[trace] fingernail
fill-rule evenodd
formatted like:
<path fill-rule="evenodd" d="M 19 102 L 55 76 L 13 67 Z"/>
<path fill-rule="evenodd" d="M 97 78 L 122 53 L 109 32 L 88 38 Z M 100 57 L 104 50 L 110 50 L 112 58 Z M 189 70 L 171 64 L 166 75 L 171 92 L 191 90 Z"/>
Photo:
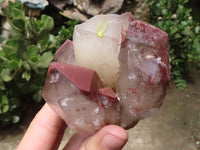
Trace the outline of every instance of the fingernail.
<path fill-rule="evenodd" d="M 119 137 L 115 135 L 107 133 L 103 138 L 102 140 L 102 144 L 106 150 L 113 150 L 120 149 L 125 145 L 126 141 L 126 140 Z"/>

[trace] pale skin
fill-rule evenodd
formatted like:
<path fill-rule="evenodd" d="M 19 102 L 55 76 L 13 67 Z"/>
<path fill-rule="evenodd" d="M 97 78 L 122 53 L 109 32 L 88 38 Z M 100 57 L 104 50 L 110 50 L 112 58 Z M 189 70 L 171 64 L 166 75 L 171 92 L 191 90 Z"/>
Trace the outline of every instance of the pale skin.
<path fill-rule="evenodd" d="M 17 150 L 57 150 L 61 142 L 64 132 L 67 127 L 67 126 L 63 120 L 46 104 L 45 104 L 41 110 L 40 110 L 31 123 L 23 138 L 22 139 L 17 148 Z M 114 125 L 107 125 L 97 132 L 96 134 L 92 135 L 80 135 L 76 133 L 75 133 L 67 143 L 64 147 L 63 150 L 119 150 L 123 148 L 123 147 L 126 143 L 128 139 L 128 135 L 126 131 L 122 128 L 118 126 Z"/>

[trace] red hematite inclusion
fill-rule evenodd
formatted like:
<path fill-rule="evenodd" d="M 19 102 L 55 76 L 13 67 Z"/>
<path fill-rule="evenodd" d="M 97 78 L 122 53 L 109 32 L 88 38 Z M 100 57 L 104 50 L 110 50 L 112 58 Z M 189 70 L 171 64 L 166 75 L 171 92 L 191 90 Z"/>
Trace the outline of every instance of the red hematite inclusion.
<path fill-rule="evenodd" d="M 91 93 L 95 93 L 99 88 L 103 87 L 103 86 L 100 79 L 95 71 L 90 69 L 84 68 L 78 66 L 70 65 L 62 63 L 61 63 L 54 62 L 50 64 L 48 73 L 52 71 L 53 70 L 55 70 L 61 73 L 62 74 L 69 80 L 80 90 L 84 92 Z"/>
<path fill-rule="evenodd" d="M 130 88 L 130 91 L 134 94 L 138 93 L 137 92 L 135 88 Z"/>
<path fill-rule="evenodd" d="M 162 104 L 170 78 L 170 70 L 168 48 L 168 35 L 162 30 L 144 22 L 133 19 L 132 13 L 125 13 L 121 15 L 114 14 L 102 15 L 97 15 L 86 22 L 75 26 L 73 41 L 67 40 L 56 52 L 54 62 L 50 64 L 42 95 L 45 100 L 57 114 L 61 116 L 68 126 L 80 133 L 94 133 L 107 124 L 115 124 L 127 129 L 135 126 L 139 120 L 152 116 Z M 97 32 L 101 33 L 100 37 L 98 36 Z"/>
<path fill-rule="evenodd" d="M 113 89 L 109 87 L 103 88 L 103 85 L 99 77 L 95 71 L 93 70 L 77 66 L 65 64 L 64 63 L 52 62 L 49 67 L 48 71 L 48 75 L 52 76 L 51 75 L 51 73 L 58 72 L 64 76 L 72 83 L 81 91 L 86 93 L 89 96 L 95 99 L 96 99 L 97 95 L 100 94 L 103 96 L 107 97 L 110 101 L 114 102 L 118 101 L 117 98 L 116 94 L 113 90 Z"/>
<path fill-rule="evenodd" d="M 113 90 L 112 88 L 108 87 L 106 88 L 102 88 L 98 89 L 99 94 L 101 94 L 106 97 L 112 102 L 117 102 L 118 101 L 117 98 L 116 94 Z"/>

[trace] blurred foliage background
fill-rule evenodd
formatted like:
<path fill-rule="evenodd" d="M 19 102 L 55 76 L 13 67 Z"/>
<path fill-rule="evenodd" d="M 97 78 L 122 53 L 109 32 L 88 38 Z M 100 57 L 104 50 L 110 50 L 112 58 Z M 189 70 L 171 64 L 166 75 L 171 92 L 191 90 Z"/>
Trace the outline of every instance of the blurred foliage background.
<path fill-rule="evenodd" d="M 199 33 L 200 29 L 199 22 L 194 20 L 192 14 L 191 16 L 192 9 L 187 7 L 195 3 L 197 1 L 191 1 L 191 3 L 186 6 L 188 0 L 147 0 L 149 6 L 151 11 L 150 19 L 152 24 L 158 27 L 167 32 L 169 37 L 170 49 L 169 51 L 171 59 L 171 76 L 174 81 L 179 89 L 184 89 L 186 85 L 185 77 L 187 76 L 191 69 L 199 69 L 200 65 L 200 35 Z M 196 20 L 198 20 L 198 18 L 195 14 Z M 194 4 L 194 8 L 196 8 L 195 6 Z"/>
<path fill-rule="evenodd" d="M 10 29 L 5 29 L 9 34 L 9 38 L 4 40 L 5 42 L 2 47 L 2 50 L 0 50 L 0 126 L 5 126 L 12 123 L 17 123 L 20 119 L 21 115 L 30 103 L 30 101 L 34 100 L 39 103 L 42 99 L 41 95 L 46 75 L 47 69 L 49 65 L 53 58 L 55 52 L 62 44 L 66 39 L 71 39 L 74 25 L 79 22 L 71 20 L 67 21 L 66 25 L 61 27 L 56 35 L 54 35 L 51 33 L 54 28 L 54 21 L 52 17 L 46 15 L 42 15 L 38 18 L 29 17 L 25 15 L 24 5 L 20 1 L 12 2 L 10 1 L 7 8 L 2 8 L 3 15 L 5 16 L 10 26 Z"/>
<path fill-rule="evenodd" d="M 42 99 L 41 95 L 48 66 L 53 59 L 54 53 L 62 44 L 67 39 L 71 39 L 72 37 L 74 25 L 78 23 L 78 21 L 71 20 L 67 20 L 65 24 L 59 28 L 55 35 L 54 31 L 55 29 L 55 21 L 52 17 L 43 14 L 38 18 L 29 17 L 25 15 L 24 5 L 18 1 L 14 2 L 9 2 L 8 8 L 2 8 L 3 15 L 5 16 L 11 28 L 7 29 L 1 28 L 9 33 L 9 38 L 5 39 L 0 35 L 0 42 L 3 43 L 0 52 L 0 126 L 5 126 L 10 124 L 19 122 L 20 117 L 28 106 L 31 101 L 40 102 Z M 184 89 L 186 86 L 185 76 L 189 75 L 191 69 L 200 69 L 200 37 L 199 30 L 200 32 L 199 19 L 199 0 L 146 0 L 147 3 L 151 11 L 150 18 L 150 23 L 160 28 L 168 33 L 170 46 L 171 68 L 172 72 L 171 77 L 179 89 Z"/>

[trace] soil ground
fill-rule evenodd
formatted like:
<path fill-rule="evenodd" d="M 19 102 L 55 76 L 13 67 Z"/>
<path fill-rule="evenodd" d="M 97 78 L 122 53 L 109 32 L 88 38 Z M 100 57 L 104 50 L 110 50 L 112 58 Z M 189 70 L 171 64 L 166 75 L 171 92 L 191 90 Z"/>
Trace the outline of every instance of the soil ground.
<path fill-rule="evenodd" d="M 195 72 L 190 79 L 190 82 L 187 83 L 187 88 L 182 91 L 179 90 L 171 83 L 168 89 L 166 98 L 163 105 L 159 111 L 156 115 L 150 118 L 141 121 L 133 128 L 128 131 L 129 136 L 129 140 L 123 150 L 200 150 L 200 72 Z M 14 125 L 0 130 L 0 150 L 14 150 L 23 136 L 30 122 L 36 113 L 32 112 L 37 112 L 39 108 L 32 108 L 30 115 L 18 125 Z M 61 146 L 62 148 L 65 142 L 69 139 L 73 132 L 69 129 L 67 129 L 64 138 L 62 142 Z"/>

